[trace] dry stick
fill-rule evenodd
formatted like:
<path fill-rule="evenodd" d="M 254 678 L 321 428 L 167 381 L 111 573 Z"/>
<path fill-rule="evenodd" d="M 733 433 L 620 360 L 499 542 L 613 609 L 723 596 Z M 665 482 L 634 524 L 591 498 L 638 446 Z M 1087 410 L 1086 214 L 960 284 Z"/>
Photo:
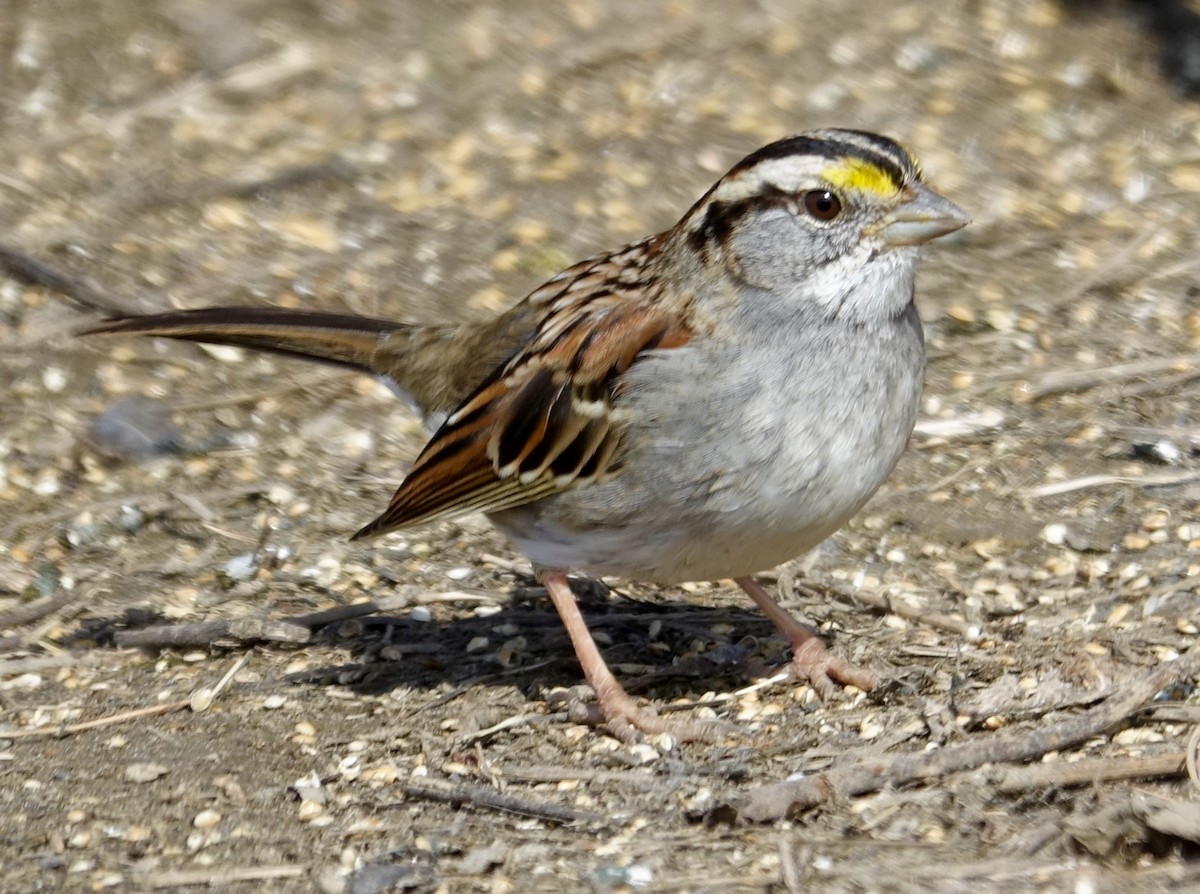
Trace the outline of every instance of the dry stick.
<path fill-rule="evenodd" d="M 133 504 L 142 507 L 143 513 L 148 516 L 170 511 L 180 500 L 180 493 L 175 493 L 172 499 L 164 499 L 160 493 L 146 491 L 100 500 L 93 500 L 89 505 L 91 512 L 98 514 L 126 504 Z M 12 521 L 0 528 L 0 544 L 14 540 L 17 530 L 58 523 L 74 516 L 79 510 L 74 507 L 41 513 L 23 515 L 15 513 Z M 262 483 L 256 485 L 225 489 L 216 494 L 206 494 L 230 501 L 261 493 L 264 489 Z"/>
<path fill-rule="evenodd" d="M 277 880 L 299 878 L 305 875 L 308 870 L 301 865 L 285 865 L 220 869 L 216 868 L 193 870 L 171 870 L 145 875 L 141 880 L 147 887 L 176 889 L 195 886 L 224 887 L 240 882 Z"/>
<path fill-rule="evenodd" d="M 249 659 L 247 655 L 242 655 L 237 660 L 223 676 L 214 687 L 200 687 L 194 690 L 190 699 L 190 705 L 193 711 L 197 713 L 206 710 L 229 685 L 233 679 L 247 663 Z"/>
<path fill-rule="evenodd" d="M 348 605 L 338 606 L 334 608 L 292 617 L 286 621 L 291 624 L 307 628 L 311 630 L 324 628 L 329 625 L 376 613 L 382 609 L 375 601 L 365 601 Z"/>
<path fill-rule="evenodd" d="M 134 209 L 158 209 L 175 205 L 196 202 L 206 202 L 221 198 L 256 198 L 265 193 L 291 188 L 325 180 L 349 180 L 355 173 L 355 168 L 347 161 L 337 156 L 332 156 L 323 161 L 303 165 L 281 168 L 267 176 L 250 180 L 205 180 L 159 191 L 143 198 L 134 205 Z"/>
<path fill-rule="evenodd" d="M 404 721 L 425 711 L 431 710 L 456 699 L 476 686 L 493 680 L 500 679 L 519 673 L 526 673 L 552 664 L 559 659 L 551 658 L 512 669 L 479 676 L 435 698 L 431 701 L 411 709 L 398 717 L 395 721 Z M 566 713 L 559 715 L 549 715 L 561 719 L 566 720 Z"/>
<path fill-rule="evenodd" d="M 298 376 L 289 380 L 286 384 L 251 392 L 227 395 L 215 398 L 179 404 L 172 407 L 173 412 L 180 414 L 199 412 L 206 412 L 231 406 L 255 403 L 295 392 L 310 393 L 319 386 L 331 382 L 327 367 L 322 374 L 303 377 Z"/>
<path fill-rule="evenodd" d="M 0 185 L 7 187 L 28 197 L 37 197 L 38 193 L 34 188 L 24 181 L 14 176 L 0 172 Z"/>
<path fill-rule="evenodd" d="M 1190 353 L 1170 357 L 1142 360 L 1085 369 L 1073 369 L 1057 370 L 1046 373 L 1039 381 L 1027 383 L 1022 390 L 1022 397 L 1027 400 L 1036 400 L 1049 396 L 1063 393 L 1083 391 L 1102 384 L 1110 384 L 1119 379 L 1126 379 L 1157 375 L 1171 371 L 1186 372 L 1200 363 L 1200 353 Z"/>
<path fill-rule="evenodd" d="M 791 836 L 785 835 L 780 837 L 779 846 L 779 854 L 781 879 L 788 894 L 801 894 L 805 889 L 802 877 L 798 868 L 798 862 L 795 856 Z"/>
<path fill-rule="evenodd" d="M 1200 724 L 1193 731 L 1189 738 L 1186 749 L 1186 766 L 1189 777 L 1195 787 L 1200 787 L 1200 766 L 1198 766 L 1198 752 L 1200 752 Z"/>
<path fill-rule="evenodd" d="M 1086 785 L 1098 782 L 1180 775 L 1184 770 L 1187 757 L 1183 751 L 1144 757 L 1124 757 L 1083 760 L 1069 763 L 1060 762 L 1002 769 L 995 778 L 997 790 L 1006 794 L 1045 788 Z"/>
<path fill-rule="evenodd" d="M 568 781 L 588 782 L 606 785 L 613 784 L 647 790 L 661 788 L 665 782 L 662 777 L 647 776 L 636 772 L 625 770 L 611 770 L 534 764 L 512 765 L 506 763 L 499 766 L 493 766 L 497 776 L 507 782 L 536 784 L 557 783 Z"/>
<path fill-rule="evenodd" d="M 528 724 L 544 723 L 552 719 L 553 715 L 548 715 L 540 713 L 529 713 L 510 717 L 486 728 L 478 730 L 460 737 L 462 745 L 468 745 L 490 737 L 500 732 Z"/>
<path fill-rule="evenodd" d="M 150 98 L 102 118 L 90 118 L 88 122 L 98 120 L 105 133 L 117 139 L 123 137 L 125 129 L 148 117 L 167 116 L 193 104 L 209 101 L 213 96 L 225 92 L 254 94 L 301 76 L 321 64 L 317 54 L 305 46 L 290 44 L 269 56 L 253 59 L 224 70 L 216 76 L 197 75 L 177 86 L 173 86 Z M 78 127 L 66 134 L 58 143 L 75 139 L 95 129 Z M 56 144 L 52 143 L 47 148 L 54 148 Z"/>
<path fill-rule="evenodd" d="M 67 605 L 79 595 L 71 591 L 63 591 L 56 595 L 46 597 L 13 609 L 0 615 L 0 630 L 24 625 L 40 619 Z"/>
<path fill-rule="evenodd" d="M 69 725 L 25 730 L 0 731 L 0 739 L 15 739 L 64 736 L 144 717 L 168 713 L 190 707 L 191 699 L 170 702 L 108 716 L 92 720 Z"/>
<path fill-rule="evenodd" d="M 1195 368 L 1167 377 L 1150 379 L 1139 384 L 1122 387 L 1119 391 L 1120 398 L 1125 401 L 1147 394 L 1174 393 L 1192 381 L 1200 377 L 1200 368 Z"/>
<path fill-rule="evenodd" d="M 1178 212 L 1167 215 L 1167 219 L 1158 226 L 1142 228 L 1124 245 L 1110 255 L 1105 262 L 1076 282 L 1073 287 L 1056 297 L 1050 304 L 1050 309 L 1072 305 L 1080 298 L 1093 289 L 1115 280 L 1119 271 L 1136 260 L 1139 251 L 1177 222 Z"/>
<path fill-rule="evenodd" d="M 38 655 L 22 658 L 16 658 L 0 660 L 0 676 L 15 676 L 27 673 L 36 673 L 48 670 L 81 665 L 87 667 L 101 666 L 103 662 L 102 654 L 94 651 L 85 653 L 67 653 L 52 655 Z"/>
<path fill-rule="evenodd" d="M 420 782 L 401 780 L 396 783 L 407 797 L 453 804 L 468 804 L 476 807 L 535 818 L 553 822 L 604 823 L 608 818 L 599 814 L 576 810 L 565 806 L 530 801 L 501 793 L 489 788 L 472 785 L 443 783 L 430 778 Z"/>
<path fill-rule="evenodd" d="M 0 739 L 15 739 L 49 737 L 59 737 L 123 722 L 128 720 L 168 713 L 185 708 L 191 708 L 195 714 L 206 709 L 227 686 L 246 663 L 246 659 L 243 655 L 213 688 L 200 687 L 189 698 L 133 710 L 71 725 L 25 730 L 0 731 Z"/>
<path fill-rule="evenodd" d="M 1126 476 L 1106 474 L 1097 474 L 1048 484 L 1028 489 L 1022 495 L 1030 499 L 1036 499 L 1060 495 L 1078 490 L 1120 484 L 1125 484 L 1143 488 L 1173 486 L 1200 478 L 1200 471 L 1185 469 L 1183 470 L 1147 474 L 1139 476 Z"/>
<path fill-rule="evenodd" d="M 838 797 L 859 795 L 889 786 L 936 778 L 951 773 L 974 769 L 988 763 L 1028 761 L 1052 751 L 1067 748 L 1107 730 L 1139 710 L 1161 690 L 1200 674 L 1200 649 L 1195 649 L 1177 660 L 1159 665 L 1138 681 L 1124 687 L 1122 693 L 1074 717 L 1024 733 L 991 737 L 924 753 L 895 755 L 839 766 L 812 776 L 756 787 L 738 799 L 715 809 L 724 814 L 731 806 L 739 818 L 753 822 L 773 821 Z"/>
<path fill-rule="evenodd" d="M 978 640 L 981 634 L 979 625 L 944 614 L 934 613 L 900 599 L 893 599 L 884 594 L 855 591 L 848 595 L 854 601 L 887 613 L 931 627 L 955 633 L 969 640 Z"/>
<path fill-rule="evenodd" d="M 136 630 L 117 631 L 114 635 L 115 644 L 122 647 L 154 649 L 181 647 L 210 646 L 220 641 L 229 641 L 239 646 L 261 641 L 301 644 L 309 641 L 311 633 L 308 628 L 294 623 L 256 618 L 229 619 L 171 625 L 158 625 Z"/>
<path fill-rule="evenodd" d="M 73 278 L 67 274 L 56 270 L 15 247 L 0 244 L 0 269 L 5 269 L 13 277 L 25 283 L 42 286 L 62 295 L 78 308 L 88 311 L 99 312 L 111 315 L 125 315 L 133 312 L 122 306 L 120 302 L 101 290 L 80 279 Z"/>

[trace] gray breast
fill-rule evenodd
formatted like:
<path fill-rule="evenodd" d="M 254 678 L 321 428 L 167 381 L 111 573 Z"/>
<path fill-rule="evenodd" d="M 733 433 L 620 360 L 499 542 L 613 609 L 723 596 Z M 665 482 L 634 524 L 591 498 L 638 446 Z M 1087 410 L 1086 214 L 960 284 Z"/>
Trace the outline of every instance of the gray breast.
<path fill-rule="evenodd" d="M 810 550 L 852 516 L 888 476 L 908 440 L 918 411 L 924 372 L 924 351 L 916 311 L 910 306 L 901 317 L 871 327 L 834 322 L 748 343 L 706 342 L 645 357 L 631 368 L 621 407 L 628 415 L 619 474 L 492 518 L 536 564 L 664 582 L 737 576 L 764 570 Z"/>

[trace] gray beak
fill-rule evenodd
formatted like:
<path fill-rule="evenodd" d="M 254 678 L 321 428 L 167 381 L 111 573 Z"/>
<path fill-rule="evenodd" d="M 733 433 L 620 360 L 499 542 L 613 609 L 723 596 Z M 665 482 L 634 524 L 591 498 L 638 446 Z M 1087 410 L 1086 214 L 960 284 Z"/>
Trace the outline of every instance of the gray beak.
<path fill-rule="evenodd" d="M 918 245 L 961 229 L 970 222 L 970 217 L 955 204 L 921 184 L 916 184 L 912 189 L 914 196 L 897 207 L 869 229 L 869 233 L 880 235 L 887 248 Z"/>

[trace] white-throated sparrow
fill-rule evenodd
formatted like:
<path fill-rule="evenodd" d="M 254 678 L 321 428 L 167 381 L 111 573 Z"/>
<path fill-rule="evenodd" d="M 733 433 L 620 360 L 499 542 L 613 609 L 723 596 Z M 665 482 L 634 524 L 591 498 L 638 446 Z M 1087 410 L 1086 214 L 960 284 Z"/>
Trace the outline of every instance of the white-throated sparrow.
<path fill-rule="evenodd" d="M 108 320 L 89 333 L 133 333 L 246 346 L 337 363 L 386 377 L 422 408 L 434 433 L 382 515 L 354 535 L 360 538 L 436 519 L 482 510 L 532 561 L 567 629 L 604 720 L 619 738 L 667 730 L 684 739 L 708 737 L 715 727 L 703 721 L 668 720 L 634 704 L 605 665 L 569 588 L 565 574 L 572 570 L 658 582 L 734 578 L 791 641 L 795 670 L 826 694 L 836 681 L 871 689 L 874 677 L 828 654 L 820 640 L 783 610 L 751 576 L 806 552 L 835 531 L 861 507 L 890 473 L 915 425 L 926 360 L 912 288 L 920 244 L 965 226 L 967 214 L 925 186 L 913 155 L 889 138 L 852 130 L 821 130 L 771 143 L 738 162 L 670 230 L 572 266 L 489 323 L 425 327 L 361 317 L 271 308 L 221 307 Z"/>

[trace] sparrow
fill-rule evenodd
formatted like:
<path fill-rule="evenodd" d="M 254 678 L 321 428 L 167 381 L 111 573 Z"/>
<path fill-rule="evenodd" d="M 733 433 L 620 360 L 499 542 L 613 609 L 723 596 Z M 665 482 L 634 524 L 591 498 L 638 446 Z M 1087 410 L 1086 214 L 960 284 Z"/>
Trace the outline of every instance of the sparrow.
<path fill-rule="evenodd" d="M 840 684 L 872 690 L 876 676 L 831 654 L 818 636 L 781 607 L 754 575 L 804 554 L 845 524 L 883 483 L 903 452 L 917 417 L 926 365 L 922 329 L 914 301 L 914 275 L 922 245 L 968 224 L 967 213 L 928 187 L 914 155 L 888 137 L 860 131 L 826 128 L 764 145 L 738 162 L 668 230 L 570 266 L 494 319 L 455 325 L 423 325 L 353 315 L 269 307 L 213 307 L 107 319 L 85 334 L 135 334 L 246 347 L 338 365 L 382 378 L 420 409 L 432 434 L 382 513 L 353 536 L 358 539 L 480 511 L 528 557 L 564 624 L 595 697 L 594 718 L 624 742 L 663 732 L 681 740 L 712 740 L 724 727 L 713 721 L 664 717 L 630 698 L 608 667 L 567 584 L 569 571 L 663 584 L 732 578 L 792 644 L 791 670 L 826 697 Z"/>

